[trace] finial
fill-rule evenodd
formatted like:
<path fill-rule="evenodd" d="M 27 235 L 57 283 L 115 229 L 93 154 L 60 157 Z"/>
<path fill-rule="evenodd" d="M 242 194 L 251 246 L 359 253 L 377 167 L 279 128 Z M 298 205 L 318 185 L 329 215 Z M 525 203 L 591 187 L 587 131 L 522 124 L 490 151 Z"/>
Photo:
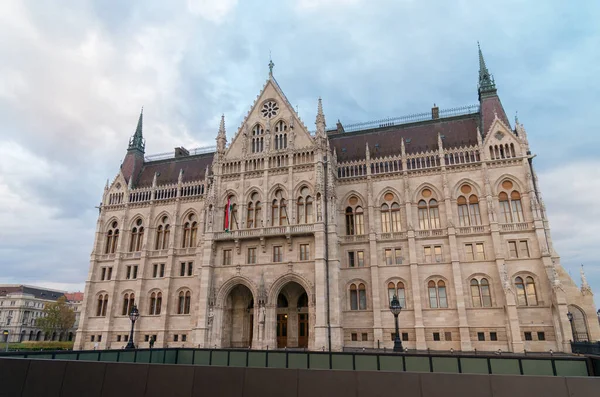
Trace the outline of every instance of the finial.
<path fill-rule="evenodd" d="M 108 190 L 109 188 L 109 179 L 106 180 L 105 190 Z"/>
<path fill-rule="evenodd" d="M 183 179 L 183 176 L 184 172 L 182 168 L 181 168 L 179 172 L 178 180 L 178 184 L 181 184 Z"/>
<path fill-rule="evenodd" d="M 405 141 L 403 136 L 401 139 L 401 155 L 404 156 L 406 155 L 405 148 Z"/>
<path fill-rule="evenodd" d="M 516 111 L 515 114 L 515 125 L 518 125 L 519 124 L 518 117 L 518 111 Z"/>
<path fill-rule="evenodd" d="M 581 290 L 584 294 L 588 292 L 592 293 L 591 292 L 591 289 L 588 283 L 585 275 L 584 270 L 583 264 L 581 264 L 580 272 L 581 280 Z"/>

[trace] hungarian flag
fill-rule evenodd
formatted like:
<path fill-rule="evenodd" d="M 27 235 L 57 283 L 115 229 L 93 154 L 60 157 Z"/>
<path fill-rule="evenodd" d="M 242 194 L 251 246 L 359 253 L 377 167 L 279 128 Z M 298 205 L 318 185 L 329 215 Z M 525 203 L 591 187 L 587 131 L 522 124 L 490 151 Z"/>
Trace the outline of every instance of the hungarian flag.
<path fill-rule="evenodd" d="M 225 217 L 224 224 L 225 232 L 230 232 L 231 220 L 232 205 L 230 199 L 230 197 L 228 197 L 227 203 L 225 211 Z"/>

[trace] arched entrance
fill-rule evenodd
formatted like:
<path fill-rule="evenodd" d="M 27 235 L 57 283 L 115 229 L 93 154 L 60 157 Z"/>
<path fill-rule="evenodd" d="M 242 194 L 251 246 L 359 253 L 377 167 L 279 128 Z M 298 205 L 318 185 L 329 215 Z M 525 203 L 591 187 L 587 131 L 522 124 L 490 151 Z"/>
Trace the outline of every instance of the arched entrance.
<path fill-rule="evenodd" d="M 251 347 L 253 335 L 254 315 L 253 317 L 254 307 L 254 300 L 251 291 L 244 285 L 238 284 L 229 293 L 225 301 L 223 309 L 222 332 L 221 347 L 246 348 Z"/>
<path fill-rule="evenodd" d="M 574 335 L 573 335 L 576 341 L 589 341 L 589 337 L 587 324 L 585 315 L 583 311 L 578 307 L 573 305 L 569 305 L 568 308 L 573 316 L 572 326 Z"/>
<path fill-rule="evenodd" d="M 308 296 L 304 288 L 299 284 L 295 282 L 289 282 L 283 286 L 278 295 L 276 313 L 276 335 L 278 348 L 307 348 L 309 340 L 309 313 Z"/>

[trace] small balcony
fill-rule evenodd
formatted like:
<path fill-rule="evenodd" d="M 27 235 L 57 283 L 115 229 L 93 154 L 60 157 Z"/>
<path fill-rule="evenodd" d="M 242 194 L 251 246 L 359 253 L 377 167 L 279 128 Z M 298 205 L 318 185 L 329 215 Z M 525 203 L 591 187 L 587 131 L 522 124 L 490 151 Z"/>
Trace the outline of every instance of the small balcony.
<path fill-rule="evenodd" d="M 527 222 L 521 222 L 519 223 L 514 223 L 500 224 L 501 229 L 499 229 L 503 232 L 514 232 L 530 230 L 532 229 L 532 226 Z"/>

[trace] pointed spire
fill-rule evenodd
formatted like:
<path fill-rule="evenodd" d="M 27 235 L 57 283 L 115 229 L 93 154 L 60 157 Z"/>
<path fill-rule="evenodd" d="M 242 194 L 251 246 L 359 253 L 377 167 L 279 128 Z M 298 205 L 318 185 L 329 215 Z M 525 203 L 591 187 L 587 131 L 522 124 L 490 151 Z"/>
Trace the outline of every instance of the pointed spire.
<path fill-rule="evenodd" d="M 481 146 L 483 142 L 482 143 L 482 138 L 481 133 L 479 127 L 477 127 L 477 140 L 478 146 Z"/>
<path fill-rule="evenodd" d="M 227 141 L 225 127 L 225 122 L 224 115 L 223 113 L 220 123 L 218 133 L 216 140 L 217 144 L 217 152 L 221 154 L 224 154 L 226 146 Z"/>
<path fill-rule="evenodd" d="M 316 135 L 319 137 L 325 137 L 326 133 L 325 134 L 326 123 L 323 111 L 322 102 L 321 96 L 320 98 L 319 96 L 318 103 L 318 110 L 316 118 L 315 124 L 317 128 Z"/>
<path fill-rule="evenodd" d="M 439 132 L 437 138 L 438 143 L 438 147 L 440 151 L 443 151 L 443 145 L 442 138 L 440 133 Z"/>
<path fill-rule="evenodd" d="M 401 155 L 404 157 L 406 155 L 405 146 L 405 141 L 403 137 L 401 139 Z"/>
<path fill-rule="evenodd" d="M 109 188 L 109 179 L 106 180 L 105 190 L 108 190 Z"/>
<path fill-rule="evenodd" d="M 591 288 L 588 283 L 585 275 L 584 270 L 583 264 L 582 264 L 580 269 L 581 283 L 581 289 L 582 293 L 591 293 Z"/>
<path fill-rule="evenodd" d="M 126 150 L 138 150 L 143 153 L 146 146 L 146 142 L 142 134 L 142 129 L 144 117 L 144 109 L 142 106 L 142 110 L 140 113 L 140 117 L 138 120 L 137 127 L 135 130 L 135 132 L 129 141 L 129 146 Z"/>
<path fill-rule="evenodd" d="M 178 184 L 181 184 L 183 179 L 183 176 L 184 172 L 182 168 L 181 168 L 179 172 L 178 180 Z"/>
<path fill-rule="evenodd" d="M 487 93 L 496 94 L 496 88 L 495 83 L 493 77 L 489 72 L 486 65 L 480 46 L 478 41 L 479 66 L 479 77 L 478 88 L 480 99 L 483 94 Z"/>

